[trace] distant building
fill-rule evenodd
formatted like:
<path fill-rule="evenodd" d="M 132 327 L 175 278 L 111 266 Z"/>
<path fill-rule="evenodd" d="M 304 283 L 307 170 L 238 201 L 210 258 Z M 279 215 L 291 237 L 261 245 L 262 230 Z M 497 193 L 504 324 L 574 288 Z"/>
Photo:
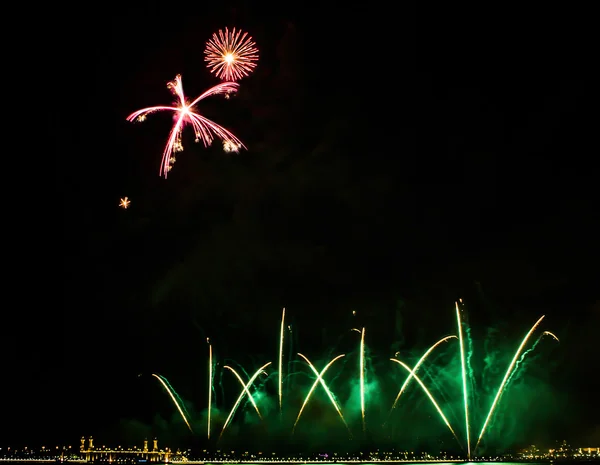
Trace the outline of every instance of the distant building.
<path fill-rule="evenodd" d="M 104 446 L 98 447 L 94 446 L 93 438 L 90 436 L 86 444 L 86 439 L 82 437 L 80 443 L 80 454 L 87 462 L 102 461 L 106 461 L 111 462 L 118 459 L 136 458 L 145 460 L 149 462 L 159 462 L 166 463 L 170 461 L 172 454 L 170 448 L 158 449 L 158 440 L 154 438 L 152 450 L 148 449 L 148 439 L 144 440 L 142 448 L 135 447 L 131 448 L 123 448 L 121 445 L 114 448 Z"/>

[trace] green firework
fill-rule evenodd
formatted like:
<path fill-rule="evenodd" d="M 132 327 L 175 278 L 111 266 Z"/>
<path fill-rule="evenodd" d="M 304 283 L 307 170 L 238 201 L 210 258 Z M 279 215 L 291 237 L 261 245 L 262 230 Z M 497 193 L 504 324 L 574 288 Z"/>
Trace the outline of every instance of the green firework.
<path fill-rule="evenodd" d="M 460 349 L 461 365 L 461 369 L 463 389 L 463 395 L 465 419 L 465 428 L 467 443 L 467 457 L 470 461 L 471 456 L 470 437 L 470 430 L 469 411 L 468 407 L 469 403 L 469 397 L 467 387 L 467 370 L 466 365 L 463 332 L 462 324 L 458 302 L 455 303 L 459 338 Z"/>
<path fill-rule="evenodd" d="M 184 404 L 177 393 L 165 377 L 153 373 L 152 376 L 157 378 L 169 395 L 181 416 L 191 433 L 193 433 L 193 430 L 188 420 L 189 415 L 186 410 Z"/>
<path fill-rule="evenodd" d="M 409 372 L 409 377 L 413 377 L 417 382 L 428 397 L 436 409 L 440 416 L 442 420 L 450 430 L 457 441 L 460 444 L 457 437 L 455 432 L 442 410 L 438 403 L 425 385 L 420 378 L 414 373 L 414 369 L 412 369 L 407 365 L 403 362 L 395 358 L 391 358 L 390 360 L 400 365 Z"/>
<path fill-rule="evenodd" d="M 278 380 L 278 387 L 279 405 L 280 415 L 282 412 L 283 388 L 283 353 L 284 339 L 285 317 L 285 308 L 283 308 L 282 313 L 280 329 L 279 347 Z"/>
<path fill-rule="evenodd" d="M 208 398 L 207 431 L 207 439 L 211 440 L 210 439 L 211 429 L 211 422 L 212 402 L 213 386 L 214 382 L 213 377 L 213 361 L 212 346 L 209 341 L 209 339 L 206 340 L 209 344 L 209 365 Z"/>
<path fill-rule="evenodd" d="M 264 369 L 273 362 L 268 362 L 258 369 L 244 386 L 239 396 L 231 410 L 227 418 L 220 434 L 219 439 L 221 438 L 236 411 L 244 397 L 248 393 L 248 389 L 254 382 L 259 375 L 263 373 Z"/>
<path fill-rule="evenodd" d="M 249 399 L 260 419 L 262 420 L 263 418 L 253 397 L 249 390 L 247 385 L 244 382 L 240 375 L 231 367 L 225 364 L 224 368 L 230 370 L 238 380 L 240 384 L 242 387 L 243 391 Z"/>
<path fill-rule="evenodd" d="M 541 316 L 531 328 L 523 339 L 516 352 L 507 370 L 501 383 L 500 384 L 495 397 L 492 403 L 478 438 L 475 448 L 476 450 L 486 430 L 488 424 L 494 412 L 510 376 L 527 342 L 531 335 L 543 320 L 545 316 Z"/>
<path fill-rule="evenodd" d="M 452 335 L 451 336 L 447 336 L 438 341 L 429 348 L 418 361 L 402 385 L 398 393 L 390 410 L 390 415 L 391 415 L 397 404 L 401 396 L 408 386 L 411 380 L 415 377 L 417 372 L 423 363 L 427 358 L 432 351 L 439 345 L 449 340 L 449 339 L 456 338 L 456 336 Z"/>
<path fill-rule="evenodd" d="M 362 424 L 363 432 L 367 431 L 366 430 L 365 405 L 365 343 L 365 328 L 363 327 L 361 332 L 360 353 L 360 392 L 361 414 L 362 420 Z"/>
<path fill-rule="evenodd" d="M 299 356 L 304 359 L 316 376 L 316 379 L 311 388 L 306 396 L 292 429 L 292 433 L 293 433 L 302 414 L 313 392 L 318 384 L 320 383 L 342 421 L 350 433 L 349 428 L 345 420 L 338 403 L 329 388 L 324 381 L 323 377 L 326 372 L 333 364 L 337 360 L 345 356 L 345 354 L 339 355 L 331 360 L 323 369 L 320 373 L 319 373 L 309 359 L 302 354 L 298 353 Z"/>

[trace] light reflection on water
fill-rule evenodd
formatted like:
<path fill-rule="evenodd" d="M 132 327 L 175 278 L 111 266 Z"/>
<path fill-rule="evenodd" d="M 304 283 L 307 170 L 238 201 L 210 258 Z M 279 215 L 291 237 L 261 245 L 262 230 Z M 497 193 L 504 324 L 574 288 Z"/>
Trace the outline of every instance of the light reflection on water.
<path fill-rule="evenodd" d="M 308 461 L 290 462 L 281 462 L 284 463 L 294 465 L 315 465 L 323 463 L 328 465 L 334 463 L 337 465 L 374 465 L 382 463 L 392 463 L 419 464 L 455 465 L 459 463 L 466 465 L 475 465 L 481 463 L 492 465 L 547 465 L 554 462 L 550 461 L 544 462 L 488 462 L 484 461 L 474 462 L 465 462 L 461 461 L 447 462 L 441 462 L 433 461 L 429 462 L 425 461 L 416 461 L 412 462 L 408 461 L 382 460 L 375 462 L 364 462 L 340 461 L 336 462 L 314 461 L 306 460 Z M 239 465 L 240 462 L 208 462 L 207 460 L 206 465 L 211 465 L 211 463 L 217 463 L 220 465 Z M 265 465 L 261 462 L 244 462 L 244 465 Z M 560 465 L 570 465 L 576 462 L 561 461 Z"/>
<path fill-rule="evenodd" d="M 346 460 L 330 461 L 324 460 L 288 461 L 284 460 L 271 462 L 267 460 L 254 462 L 246 461 L 233 461 L 229 462 L 221 461 L 196 461 L 192 459 L 186 462 L 171 462 L 172 465 L 180 465 L 186 463 L 203 463 L 206 465 L 216 464 L 221 465 L 238 465 L 241 463 L 244 465 L 269 465 L 280 464 L 301 465 L 305 464 L 310 465 L 314 465 L 323 464 L 328 465 L 332 464 L 341 465 L 374 465 L 384 463 L 403 463 L 408 465 L 415 464 L 455 465 L 458 463 L 466 465 L 475 465 L 479 464 L 496 465 L 545 465 L 557 463 L 561 465 L 588 464 L 592 462 L 599 463 L 600 461 L 589 460 L 576 460 L 572 461 L 566 460 L 551 460 L 534 462 L 525 460 L 521 461 L 488 461 L 484 460 L 474 461 L 456 460 L 452 461 L 420 460 L 409 461 L 397 460 L 359 461 Z"/>

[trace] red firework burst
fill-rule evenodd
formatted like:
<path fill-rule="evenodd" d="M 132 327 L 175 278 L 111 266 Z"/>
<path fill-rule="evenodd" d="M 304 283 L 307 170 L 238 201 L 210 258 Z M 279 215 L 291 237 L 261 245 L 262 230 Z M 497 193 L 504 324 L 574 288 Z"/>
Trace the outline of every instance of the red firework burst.
<path fill-rule="evenodd" d="M 231 32 L 225 27 L 225 31 L 221 30 L 213 34 L 212 38 L 207 42 L 205 50 L 205 60 L 210 71 L 219 78 L 226 81 L 234 81 L 239 80 L 249 75 L 254 69 L 259 56 L 258 51 L 251 37 L 245 32 L 234 28 Z"/>
<path fill-rule="evenodd" d="M 166 178 L 175 161 L 174 153 L 183 151 L 182 138 L 183 128 L 187 125 L 191 125 L 195 133 L 197 142 L 201 140 L 205 146 L 211 145 L 215 136 L 223 140 L 229 146 L 240 148 L 245 148 L 242 142 L 231 132 L 195 111 L 195 105 L 205 98 L 214 95 L 223 94 L 228 95 L 232 92 L 236 92 L 239 85 L 234 82 L 223 82 L 209 89 L 192 101 L 188 102 L 183 90 L 181 75 L 177 75 L 174 81 L 168 83 L 167 87 L 177 96 L 177 100 L 173 106 L 159 106 L 149 107 L 136 111 L 127 117 L 127 121 L 144 121 L 147 115 L 160 111 L 167 111 L 175 113 L 174 123 L 163 153 L 160 174 Z"/>

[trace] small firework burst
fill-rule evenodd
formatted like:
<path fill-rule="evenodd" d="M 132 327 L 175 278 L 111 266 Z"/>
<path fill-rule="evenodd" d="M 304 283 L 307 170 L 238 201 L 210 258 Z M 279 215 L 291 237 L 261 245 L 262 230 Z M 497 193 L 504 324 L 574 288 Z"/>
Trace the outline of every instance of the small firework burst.
<path fill-rule="evenodd" d="M 124 209 L 127 209 L 131 203 L 127 196 L 125 197 L 120 199 L 119 206 L 120 207 Z"/>
<path fill-rule="evenodd" d="M 223 150 L 228 153 L 235 152 L 233 153 L 238 153 L 240 148 L 241 148 L 241 145 L 233 141 L 229 140 L 223 140 Z"/>
<path fill-rule="evenodd" d="M 225 31 L 221 30 L 213 34 L 212 38 L 207 42 L 205 50 L 205 60 L 208 64 L 209 70 L 222 80 L 231 81 L 239 80 L 247 76 L 253 71 L 256 66 L 256 62 L 259 58 L 258 51 L 251 37 L 245 32 L 234 28 L 231 32 L 225 27 Z"/>

